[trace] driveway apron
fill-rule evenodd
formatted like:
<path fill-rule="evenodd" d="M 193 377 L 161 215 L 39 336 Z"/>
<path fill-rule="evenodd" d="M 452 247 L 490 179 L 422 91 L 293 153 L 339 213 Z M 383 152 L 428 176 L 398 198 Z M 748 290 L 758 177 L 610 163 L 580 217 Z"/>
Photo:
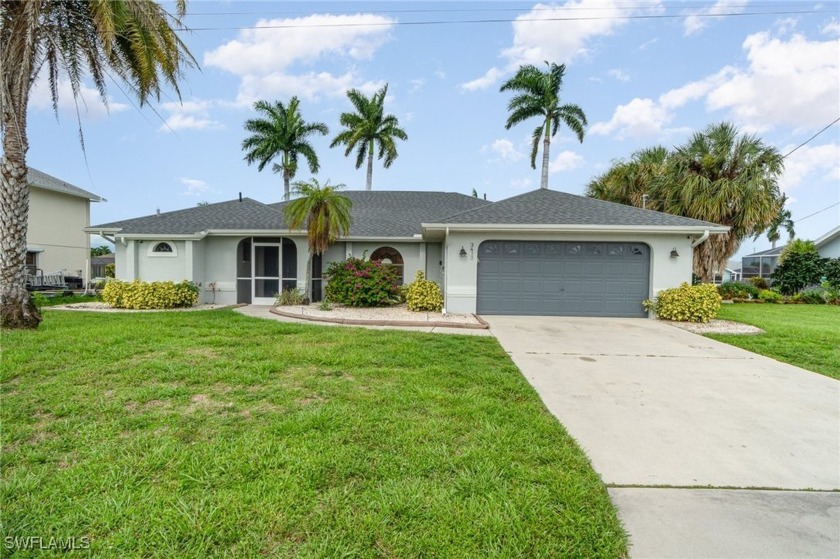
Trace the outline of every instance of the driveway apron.
<path fill-rule="evenodd" d="M 631 539 L 631 557 L 840 557 L 840 382 L 652 320 L 631 319 L 485 316 L 494 334 L 551 411 L 583 447 L 607 486 Z"/>

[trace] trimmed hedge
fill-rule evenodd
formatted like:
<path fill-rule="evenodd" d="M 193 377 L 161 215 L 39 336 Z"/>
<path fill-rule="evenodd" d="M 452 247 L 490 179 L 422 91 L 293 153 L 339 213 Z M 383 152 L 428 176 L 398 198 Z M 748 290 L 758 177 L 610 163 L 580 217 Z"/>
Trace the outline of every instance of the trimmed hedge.
<path fill-rule="evenodd" d="M 664 290 L 659 293 L 655 300 L 647 300 L 643 303 L 646 309 L 655 313 L 660 319 L 684 322 L 707 322 L 716 317 L 721 305 L 721 298 L 715 285 L 711 284 L 690 285 L 682 282 L 681 287 Z"/>
<path fill-rule="evenodd" d="M 419 269 L 415 276 L 415 280 L 409 285 L 406 291 L 406 298 L 407 308 L 412 311 L 420 311 L 439 312 L 442 310 L 444 301 L 440 286 L 436 282 L 425 279 L 424 272 Z"/>
<path fill-rule="evenodd" d="M 199 288 L 194 283 L 185 280 L 176 284 L 170 281 L 152 282 L 143 282 L 139 280 L 128 282 L 109 280 L 101 293 L 102 300 L 113 307 L 138 310 L 184 308 L 195 305 L 199 296 Z"/>
<path fill-rule="evenodd" d="M 741 282 L 725 282 L 718 286 L 717 288 L 719 295 L 724 299 L 756 299 L 759 293 L 759 289 L 751 283 Z"/>

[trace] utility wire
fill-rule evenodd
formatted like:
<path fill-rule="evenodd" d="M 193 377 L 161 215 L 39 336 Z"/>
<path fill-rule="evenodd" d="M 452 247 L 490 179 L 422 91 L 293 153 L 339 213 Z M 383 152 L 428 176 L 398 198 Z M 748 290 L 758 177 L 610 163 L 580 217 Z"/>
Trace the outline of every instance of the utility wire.
<path fill-rule="evenodd" d="M 797 220 L 793 221 L 793 223 L 798 223 L 806 219 L 828 210 L 834 207 L 839 206 L 840 206 L 840 202 L 836 202 L 836 203 L 830 205 L 824 208 Z"/>
<path fill-rule="evenodd" d="M 794 148 L 782 157 L 784 159 L 791 155 L 793 153 L 813 140 L 829 128 L 835 124 L 840 120 L 840 116 L 834 120 L 834 121 L 827 125 L 807 140 L 803 142 Z"/>
<path fill-rule="evenodd" d="M 393 21 L 381 22 L 300 24 L 286 24 L 251 26 L 225 27 L 183 27 L 175 30 L 180 31 L 258 30 L 267 29 L 296 29 L 319 28 L 402 26 L 421 26 L 471 24 L 490 24 L 524 22 L 557 22 L 580 21 L 613 20 L 639 20 L 680 19 L 687 18 L 687 14 L 642 14 L 622 16 L 577 16 L 542 18 L 513 18 L 458 20 Z M 792 10 L 788 11 L 736 12 L 709 14 L 688 14 L 700 18 L 741 17 L 775 15 L 798 15 L 820 13 L 815 10 Z"/>

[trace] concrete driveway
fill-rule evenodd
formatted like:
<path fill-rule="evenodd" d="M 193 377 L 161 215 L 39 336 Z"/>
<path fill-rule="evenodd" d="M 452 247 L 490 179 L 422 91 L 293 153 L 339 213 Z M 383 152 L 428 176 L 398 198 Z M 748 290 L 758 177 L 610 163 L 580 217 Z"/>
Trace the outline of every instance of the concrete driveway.
<path fill-rule="evenodd" d="M 609 489 L 631 538 L 631 557 L 840 557 L 840 382 L 651 320 L 496 316 L 483 319 L 549 408 L 585 450 Z"/>

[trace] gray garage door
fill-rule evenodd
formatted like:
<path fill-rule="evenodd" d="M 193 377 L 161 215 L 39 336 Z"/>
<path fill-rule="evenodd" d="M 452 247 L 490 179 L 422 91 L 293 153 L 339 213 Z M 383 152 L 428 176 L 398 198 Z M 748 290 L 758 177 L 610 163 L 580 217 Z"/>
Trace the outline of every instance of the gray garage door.
<path fill-rule="evenodd" d="M 649 296 L 650 251 L 647 245 L 639 243 L 494 241 L 484 241 L 478 248 L 477 314 L 640 317 L 646 316 L 641 302 Z"/>

